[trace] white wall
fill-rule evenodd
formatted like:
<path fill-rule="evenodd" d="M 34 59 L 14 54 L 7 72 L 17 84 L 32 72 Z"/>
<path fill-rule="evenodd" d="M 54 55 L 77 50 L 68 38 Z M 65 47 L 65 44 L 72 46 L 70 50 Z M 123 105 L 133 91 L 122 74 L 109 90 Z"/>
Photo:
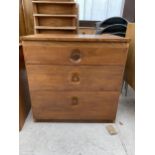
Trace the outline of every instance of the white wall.
<path fill-rule="evenodd" d="M 83 20 L 103 20 L 110 17 L 115 16 L 122 16 L 122 11 L 124 7 L 124 0 L 75 0 L 79 3 L 80 7 L 80 19 Z"/>

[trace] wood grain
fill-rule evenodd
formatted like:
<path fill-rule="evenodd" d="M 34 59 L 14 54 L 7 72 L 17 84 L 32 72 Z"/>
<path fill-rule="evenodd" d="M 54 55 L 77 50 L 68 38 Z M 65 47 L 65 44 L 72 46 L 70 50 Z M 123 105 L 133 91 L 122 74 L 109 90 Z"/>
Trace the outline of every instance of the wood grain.
<path fill-rule="evenodd" d="M 38 32 L 40 34 L 57 34 L 55 35 L 62 34 L 77 34 L 77 30 L 71 30 L 57 29 L 48 29 L 44 28 L 46 29 L 39 29 Z"/>
<path fill-rule="evenodd" d="M 129 43 L 129 39 L 108 35 L 103 35 L 99 36 L 95 35 L 46 35 L 36 34 L 38 35 L 23 37 L 24 55 L 26 62 L 26 67 L 27 71 L 32 104 L 32 109 L 35 121 L 68 121 L 81 122 L 85 121 L 90 122 L 105 122 L 103 121 L 111 122 L 115 120 L 117 109 L 119 94 L 121 86 L 127 55 Z"/>
<path fill-rule="evenodd" d="M 47 1 L 60 2 L 74 2 L 76 0 L 32 0 L 35 1 Z"/>
<path fill-rule="evenodd" d="M 135 89 L 135 24 L 133 23 L 129 23 L 128 25 L 126 37 L 127 37 L 131 38 L 131 42 L 130 43 L 128 55 L 127 60 L 125 71 L 125 79 L 130 86 L 134 89 Z"/>
<path fill-rule="evenodd" d="M 76 27 L 74 26 L 70 27 L 66 26 L 68 27 L 63 26 L 65 27 L 60 26 L 62 27 L 53 26 L 55 27 L 49 26 L 35 26 L 36 29 L 43 30 L 76 30 Z"/>
<path fill-rule="evenodd" d="M 60 2 L 74 2 L 76 0 L 32 0 L 35 1 L 50 1 L 57 2 L 55 1 Z"/>
<path fill-rule="evenodd" d="M 32 1 L 33 5 L 33 12 L 35 24 L 35 33 L 48 34 L 76 34 L 78 31 L 78 9 L 77 4 L 73 1 Z M 42 29 L 38 29 L 37 27 L 43 26 L 42 27 Z M 75 27 L 75 29 L 71 29 L 71 27 Z M 49 30 L 49 27 L 52 27 L 52 29 L 50 28 Z M 58 28 L 59 26 L 59 30 Z"/>
<path fill-rule="evenodd" d="M 22 45 L 20 42 L 19 49 L 19 130 L 21 130 L 25 122 L 27 116 L 29 112 L 31 106 L 30 105 L 30 97 L 29 93 L 27 77 L 26 73 L 25 64 L 22 47 Z M 32 5 L 31 1 L 20 0 L 19 3 L 19 37 L 30 34 L 33 34 L 33 17 L 31 13 L 32 13 Z"/>
<path fill-rule="evenodd" d="M 114 35 L 107 34 L 101 35 L 89 35 L 73 34 L 64 35 L 62 34 L 38 34 L 34 35 L 30 35 L 22 37 L 23 42 L 24 41 L 28 40 L 27 41 L 56 41 L 73 42 L 95 42 L 95 44 L 100 43 L 98 42 L 107 43 L 129 43 L 130 39 L 126 37 L 126 38 L 119 37 Z M 127 48 L 128 48 L 127 44 L 125 44 Z M 123 44 L 120 45 L 123 46 Z"/>
<path fill-rule="evenodd" d="M 25 24 L 24 13 L 23 9 L 22 0 L 20 0 L 19 3 L 19 36 L 23 36 L 26 35 L 26 28 Z"/>
<path fill-rule="evenodd" d="M 57 120 L 55 121 L 69 120 L 76 121 L 83 120 L 87 121 L 92 120 L 99 121 L 107 120 L 111 121 L 115 119 L 117 106 L 118 102 L 118 98 L 119 92 L 88 92 L 90 91 L 84 92 L 74 92 L 76 91 L 68 92 L 63 92 L 43 91 L 32 91 L 31 94 L 31 98 L 33 101 L 33 114 L 35 119 L 38 120 Z M 73 97 L 77 97 L 78 101 L 77 105 L 74 105 L 72 101 Z"/>
<path fill-rule="evenodd" d="M 107 67 L 85 66 L 79 66 L 81 67 L 75 66 L 63 66 L 43 65 L 27 65 L 27 69 L 29 85 L 31 91 L 36 90 L 43 90 L 64 91 L 75 91 L 73 90 L 80 91 L 88 91 L 86 90 L 93 91 L 109 91 L 111 90 L 116 91 L 120 91 L 120 87 L 122 79 L 123 71 L 123 67 L 117 67 L 111 66 L 113 67 Z M 79 80 L 77 81 L 73 79 L 72 81 L 72 79 L 75 74 L 77 75 Z"/>
<path fill-rule="evenodd" d="M 24 46 L 24 50 L 25 60 L 27 64 L 43 64 L 64 65 L 124 65 L 126 61 L 127 53 L 127 46 L 126 48 L 122 46 L 122 45 L 118 43 L 108 44 L 101 43 L 97 45 L 98 44 L 87 43 L 87 46 L 86 44 L 82 42 L 80 44 L 74 43 L 76 44 L 70 43 L 69 45 L 64 43 L 56 43 L 58 44 L 43 42 L 33 42 L 31 43 L 27 42 L 23 42 Z M 78 62 L 78 63 L 71 61 L 71 55 L 75 50 L 79 50 L 81 57 L 81 61 Z M 100 48 L 97 47 L 101 46 L 100 47 Z"/>
<path fill-rule="evenodd" d="M 32 1 L 30 0 L 22 0 L 22 3 L 24 15 L 25 25 L 26 29 L 26 33 L 27 35 L 30 34 L 34 34 L 34 25 L 33 12 Z"/>
<path fill-rule="evenodd" d="M 67 17 L 55 16 L 51 17 L 48 16 L 44 17 L 38 17 L 39 23 L 40 26 L 44 26 L 59 27 L 71 27 L 71 26 L 75 27 L 76 25 L 76 19 L 77 21 L 76 17 Z"/>
<path fill-rule="evenodd" d="M 39 25 L 39 21 L 37 17 L 35 16 L 34 15 L 34 32 L 35 34 L 39 33 L 39 30 L 37 29 L 35 29 L 35 26 L 38 26 Z M 39 12 L 37 10 L 37 6 L 36 5 L 32 5 L 33 7 L 33 14 Z"/>
<path fill-rule="evenodd" d="M 92 34 L 92 35 L 96 33 L 96 28 L 90 27 L 79 27 L 79 34 Z"/>

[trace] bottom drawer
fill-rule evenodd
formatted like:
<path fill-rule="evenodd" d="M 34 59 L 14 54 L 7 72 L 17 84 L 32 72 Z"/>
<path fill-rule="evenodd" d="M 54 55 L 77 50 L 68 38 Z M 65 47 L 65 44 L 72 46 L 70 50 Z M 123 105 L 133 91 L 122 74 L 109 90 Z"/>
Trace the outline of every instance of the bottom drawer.
<path fill-rule="evenodd" d="M 33 115 L 35 120 L 38 121 L 70 121 L 77 122 L 75 121 L 82 122 L 99 122 L 114 121 L 115 119 L 117 109 L 119 94 L 119 92 L 63 92 L 41 91 L 32 91 L 31 93 L 32 107 Z"/>

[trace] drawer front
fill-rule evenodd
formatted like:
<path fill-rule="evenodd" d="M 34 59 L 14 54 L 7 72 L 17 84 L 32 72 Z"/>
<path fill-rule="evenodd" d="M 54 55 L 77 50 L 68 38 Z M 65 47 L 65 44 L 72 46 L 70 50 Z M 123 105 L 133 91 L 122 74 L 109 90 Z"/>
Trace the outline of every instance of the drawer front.
<path fill-rule="evenodd" d="M 66 91 L 64 90 L 71 91 L 85 91 L 89 90 L 94 91 L 103 91 L 108 90 L 119 91 L 120 89 L 122 79 L 123 71 L 123 67 L 113 66 L 106 66 L 108 67 L 100 66 L 99 67 L 93 66 L 60 66 L 40 65 L 27 65 L 27 68 L 28 78 L 30 90 L 45 90 L 62 91 Z"/>
<path fill-rule="evenodd" d="M 115 119 L 117 109 L 119 94 L 118 92 L 68 92 L 64 92 L 42 91 L 32 91 L 31 93 L 32 105 L 32 109 L 34 118 L 37 120 L 64 121 L 62 120 L 78 121 L 82 120 L 83 121 L 98 121 L 111 121 Z"/>
<path fill-rule="evenodd" d="M 96 45 L 92 45 L 88 43 L 83 45 L 83 44 L 76 45 L 72 46 L 71 44 L 67 45 L 62 43 L 57 46 L 51 46 L 50 43 L 41 43 L 41 45 L 38 43 L 24 43 L 24 52 L 25 60 L 27 64 L 42 64 L 63 65 L 122 65 L 124 66 L 126 61 L 127 53 L 127 48 L 122 46 L 121 44 L 104 44 L 106 43 Z"/>

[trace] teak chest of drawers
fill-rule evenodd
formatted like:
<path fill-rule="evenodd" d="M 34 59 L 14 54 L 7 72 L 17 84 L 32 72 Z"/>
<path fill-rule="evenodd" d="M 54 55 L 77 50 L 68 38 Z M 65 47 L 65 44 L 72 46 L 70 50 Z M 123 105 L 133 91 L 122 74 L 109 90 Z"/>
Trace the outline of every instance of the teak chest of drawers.
<path fill-rule="evenodd" d="M 23 46 L 27 72 L 30 92 L 33 116 L 36 121 L 53 121 L 92 122 L 111 122 L 115 120 L 120 92 L 123 76 L 128 50 L 129 40 L 123 38 L 110 35 L 104 35 L 100 36 L 94 35 L 49 35 L 37 34 L 35 35 L 23 37 Z"/>

